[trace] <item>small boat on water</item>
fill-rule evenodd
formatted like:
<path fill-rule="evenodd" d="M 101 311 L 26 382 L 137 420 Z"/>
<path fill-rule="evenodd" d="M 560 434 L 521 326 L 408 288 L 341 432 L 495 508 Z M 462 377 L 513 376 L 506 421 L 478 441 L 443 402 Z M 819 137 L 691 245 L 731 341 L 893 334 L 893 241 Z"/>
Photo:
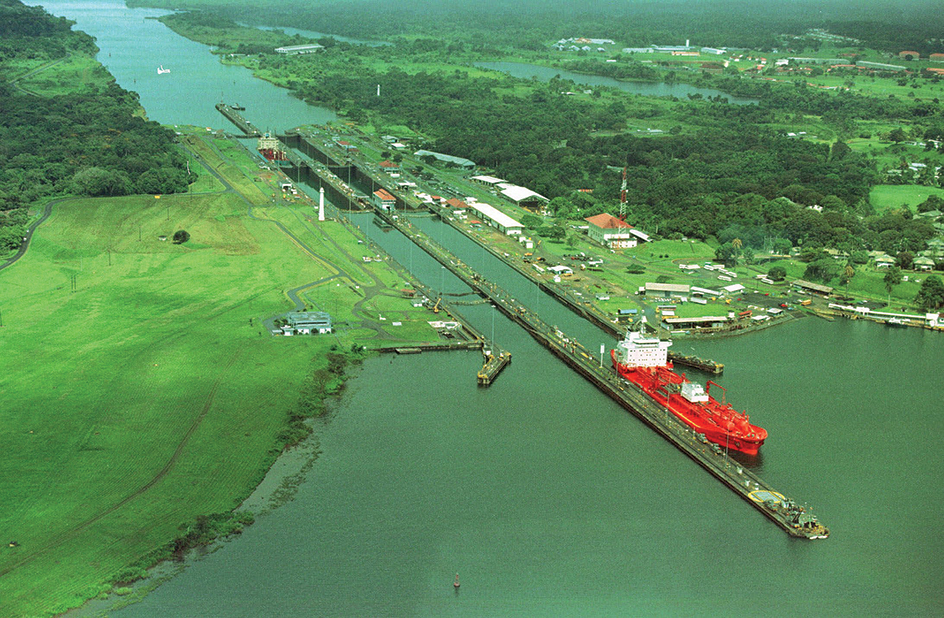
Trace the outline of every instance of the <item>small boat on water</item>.
<path fill-rule="evenodd" d="M 159 75 L 163 74 L 170 73 L 170 69 L 166 69 L 161 65 L 160 65 L 157 70 L 157 74 Z"/>

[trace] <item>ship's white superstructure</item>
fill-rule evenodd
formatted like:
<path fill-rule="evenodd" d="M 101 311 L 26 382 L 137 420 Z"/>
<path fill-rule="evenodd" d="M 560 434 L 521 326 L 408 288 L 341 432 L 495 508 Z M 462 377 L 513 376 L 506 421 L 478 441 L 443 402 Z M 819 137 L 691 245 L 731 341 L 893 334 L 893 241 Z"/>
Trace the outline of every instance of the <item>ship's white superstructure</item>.
<path fill-rule="evenodd" d="M 668 349 L 671 345 L 671 341 L 663 341 L 657 338 L 647 337 L 642 333 L 630 330 L 623 341 L 616 345 L 616 360 L 626 367 L 647 367 L 666 366 L 668 362 Z"/>
<path fill-rule="evenodd" d="M 701 384 L 686 381 L 682 383 L 680 394 L 688 401 L 694 403 L 704 403 L 709 401 L 709 396 Z"/>

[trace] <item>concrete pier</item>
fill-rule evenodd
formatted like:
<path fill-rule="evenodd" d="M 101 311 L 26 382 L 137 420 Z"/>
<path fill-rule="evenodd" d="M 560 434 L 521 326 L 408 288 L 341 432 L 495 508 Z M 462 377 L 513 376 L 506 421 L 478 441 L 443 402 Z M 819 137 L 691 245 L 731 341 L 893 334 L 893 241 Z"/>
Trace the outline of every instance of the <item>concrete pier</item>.
<path fill-rule="evenodd" d="M 228 105 L 223 103 L 219 103 L 214 107 L 241 130 L 246 136 L 255 137 L 260 137 L 262 134 L 252 123 L 243 118 L 235 109 Z"/>

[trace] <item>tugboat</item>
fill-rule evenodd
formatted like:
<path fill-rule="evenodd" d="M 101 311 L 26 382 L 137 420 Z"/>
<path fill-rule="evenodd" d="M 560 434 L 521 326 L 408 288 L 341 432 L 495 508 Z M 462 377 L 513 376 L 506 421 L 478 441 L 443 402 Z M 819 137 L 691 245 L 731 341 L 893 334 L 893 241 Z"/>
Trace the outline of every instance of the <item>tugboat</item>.
<path fill-rule="evenodd" d="M 675 372 L 672 363 L 668 359 L 668 349 L 672 342 L 645 336 L 645 320 L 641 320 L 639 331 L 629 330 L 624 338 L 611 353 L 613 366 L 620 376 L 640 387 L 649 398 L 669 411 L 698 434 L 703 434 L 707 440 L 723 448 L 738 451 L 750 455 L 756 455 L 767 437 L 767 431 L 750 423 L 748 414 L 739 412 L 726 402 L 724 388 L 710 380 L 705 387 Z M 722 401 L 718 402 L 709 392 L 712 386 L 722 390 Z"/>

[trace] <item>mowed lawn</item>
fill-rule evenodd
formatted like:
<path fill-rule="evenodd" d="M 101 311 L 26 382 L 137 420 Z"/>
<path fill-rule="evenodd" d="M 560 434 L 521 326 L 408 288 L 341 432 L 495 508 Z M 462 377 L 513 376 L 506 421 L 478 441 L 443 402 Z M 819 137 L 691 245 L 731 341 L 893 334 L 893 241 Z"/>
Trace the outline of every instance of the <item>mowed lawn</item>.
<path fill-rule="evenodd" d="M 257 484 L 275 456 L 272 450 L 288 409 L 295 403 L 303 377 L 313 369 L 335 337 L 273 338 L 261 332 L 260 319 L 291 308 L 282 291 L 333 274 L 286 239 L 270 222 L 251 220 L 241 199 L 231 193 L 206 197 L 144 197 L 67 201 L 55 206 L 52 217 L 38 229 L 26 257 L 0 273 L 0 433 L 5 452 L 0 460 L 0 616 L 47 615 L 63 611 L 102 591 L 120 570 L 176 536 L 199 515 L 230 510 Z M 174 245 L 170 238 L 177 229 L 186 229 L 193 239 L 185 245 Z"/>
<path fill-rule="evenodd" d="M 934 187 L 915 185 L 875 185 L 870 192 L 870 201 L 878 213 L 889 209 L 896 208 L 906 205 L 914 211 L 916 206 L 925 201 L 932 195 L 944 198 L 944 189 Z"/>

